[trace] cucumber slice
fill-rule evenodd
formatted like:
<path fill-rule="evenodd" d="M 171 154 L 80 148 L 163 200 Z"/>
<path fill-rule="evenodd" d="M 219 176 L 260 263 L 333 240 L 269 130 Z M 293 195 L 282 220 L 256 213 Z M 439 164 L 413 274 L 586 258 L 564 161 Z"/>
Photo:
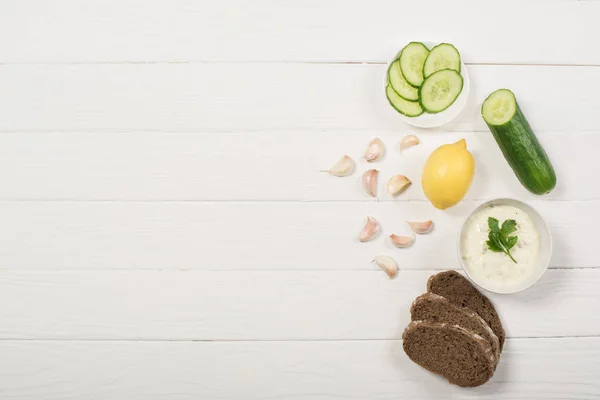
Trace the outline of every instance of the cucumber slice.
<path fill-rule="evenodd" d="M 399 56 L 401 71 L 404 77 L 409 84 L 414 87 L 420 87 L 423 82 L 423 68 L 425 60 L 430 52 L 423 43 L 417 42 L 411 42 L 401 50 L 400 57 Z"/>
<path fill-rule="evenodd" d="M 401 72 L 399 60 L 395 60 L 390 66 L 388 73 L 388 81 L 391 86 L 396 93 L 401 97 L 407 100 L 412 101 L 418 101 L 418 90 L 410 85 L 405 79 Z"/>
<path fill-rule="evenodd" d="M 434 47 L 430 52 L 425 61 L 423 69 L 423 74 L 425 78 L 442 69 L 453 69 L 460 73 L 461 67 L 461 60 L 459 52 L 452 44 L 443 43 Z"/>
<path fill-rule="evenodd" d="M 509 89 L 499 89 L 491 94 L 484 102 L 482 108 L 482 116 L 487 124 L 495 126 L 504 125 L 512 119 L 517 110 L 517 105 L 515 96 Z"/>
<path fill-rule="evenodd" d="M 423 83 L 419 91 L 419 95 L 421 106 L 429 113 L 438 113 L 445 110 L 452 105 L 462 91 L 463 83 L 463 78 L 457 71 L 450 69 L 445 69 L 436 72 L 429 76 Z"/>
<path fill-rule="evenodd" d="M 392 107 L 397 111 L 402 114 L 409 117 L 415 117 L 420 115 L 424 112 L 419 102 L 414 102 L 406 100 L 398 95 L 393 89 L 390 85 L 386 85 L 386 95 L 389 102 Z"/>

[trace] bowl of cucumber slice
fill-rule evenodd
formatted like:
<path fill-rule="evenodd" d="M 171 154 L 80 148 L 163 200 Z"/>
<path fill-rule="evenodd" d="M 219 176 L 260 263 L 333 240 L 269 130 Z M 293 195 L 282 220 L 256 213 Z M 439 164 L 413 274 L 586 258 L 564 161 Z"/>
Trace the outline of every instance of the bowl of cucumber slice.
<path fill-rule="evenodd" d="M 423 128 L 435 128 L 452 121 L 462 110 L 467 102 L 469 91 L 469 79 L 467 71 L 458 51 L 452 44 L 427 42 L 411 42 L 401 49 L 388 64 L 385 77 L 385 90 L 388 101 L 391 106 L 405 122 L 413 126 Z"/>

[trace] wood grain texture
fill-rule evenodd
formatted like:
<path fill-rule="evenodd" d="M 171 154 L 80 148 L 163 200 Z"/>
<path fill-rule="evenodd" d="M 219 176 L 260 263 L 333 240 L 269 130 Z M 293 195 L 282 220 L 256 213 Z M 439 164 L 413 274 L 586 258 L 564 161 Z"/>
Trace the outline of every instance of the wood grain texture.
<path fill-rule="evenodd" d="M 433 271 L 401 271 L 397 279 L 390 281 L 387 275 L 373 267 L 372 271 L 287 272 L 111 271 L 76 271 L 26 272 L 6 271 L 0 274 L 0 319 L 8 322 L 0 326 L 0 339 L 100 339 L 123 340 L 287 340 L 398 339 L 410 319 L 409 311 L 412 301 L 426 289 L 426 281 Z M 600 336 L 600 320 L 581 316 L 594 315 L 597 309 L 600 269 L 548 270 L 534 287 L 522 293 L 509 296 L 497 295 L 490 296 L 497 308 L 509 337 Z"/>
<path fill-rule="evenodd" d="M 319 271 L 372 270 L 371 260 L 379 253 L 388 253 L 398 259 L 403 269 L 431 269 L 460 268 L 456 251 L 456 238 L 463 219 L 480 202 L 466 202 L 448 212 L 436 210 L 426 202 L 380 203 L 371 202 L 341 203 L 246 203 L 229 202 L 209 203 L 174 202 L 164 203 L 70 202 L 1 202 L 0 207 L 0 265 L 3 270 L 106 269 L 137 270 L 147 269 L 158 270 Z M 548 221 L 554 241 L 553 267 L 599 267 L 595 236 L 590 234 L 600 218 L 598 202 L 537 202 L 530 202 Z M 389 234 L 406 232 L 404 220 L 429 220 L 436 222 L 433 233 L 419 236 L 414 246 L 407 249 L 396 249 L 388 240 Z M 358 236 L 368 214 L 380 220 L 383 230 L 379 237 L 369 243 L 359 243 Z"/>
<path fill-rule="evenodd" d="M 263 0 L 248 2 L 243 0 L 207 1 L 163 0 L 158 1 L 130 0 L 91 1 L 63 0 L 48 2 L 41 0 L 12 0 L 3 2 L 0 18 L 0 62 L 62 62 L 249 61 L 317 61 L 321 62 L 370 61 L 386 61 L 407 42 L 413 40 L 432 40 L 447 41 L 457 45 L 466 61 L 481 63 L 547 63 L 600 64 L 600 55 L 593 50 L 600 32 L 596 19 L 600 11 L 600 4 L 595 1 L 528 0 L 504 0 L 501 6 L 493 2 L 474 0 L 424 0 L 417 3 L 406 0 L 380 0 L 365 2 L 352 2 L 336 0 L 314 0 L 298 2 Z M 404 18 L 407 13 L 423 13 L 426 9 L 426 23 L 420 18 Z"/>
<path fill-rule="evenodd" d="M 558 339 L 508 339 L 501 360 L 493 379 L 484 386 L 473 389 L 462 389 L 451 385 L 413 364 L 403 352 L 401 341 L 309 342 L 143 342 L 132 343 L 112 342 L 0 342 L 0 397 L 7 400 L 37 399 L 52 400 L 76 400 L 87 398 L 102 400 L 194 399 L 248 400 L 271 399 L 417 399 L 467 399 L 480 398 L 536 400 L 561 399 L 586 400 L 599 398 L 600 388 L 597 372 L 600 367 L 600 338 Z"/>
<path fill-rule="evenodd" d="M 309 1 L 67 0 L 5 0 L 0 6 L 0 321 L 0 400 L 94 400 L 441 399 L 600 400 L 600 321 L 597 317 L 600 270 L 595 231 L 600 211 L 600 191 L 596 182 L 600 100 L 593 85 L 600 80 L 599 1 L 549 0 L 437 0 Z M 555 240 L 552 268 L 532 289 L 510 296 L 491 295 L 510 337 L 493 381 L 480 389 L 464 390 L 451 386 L 408 361 L 398 340 L 409 319 L 409 307 L 435 269 L 458 268 L 455 244 L 460 222 L 480 201 L 501 195 L 527 200 L 547 218 Z M 415 130 L 404 124 L 387 103 L 382 89 L 386 63 L 405 42 L 415 40 L 445 40 L 456 44 L 468 65 L 472 92 L 464 112 L 451 124 L 434 131 Z M 519 186 L 478 113 L 484 97 L 501 86 L 512 89 L 556 167 L 559 185 L 549 197 L 534 197 Z M 446 212 L 434 210 L 425 200 L 419 184 L 422 163 L 433 147 L 465 137 L 477 160 L 477 175 L 466 202 Z M 389 147 L 385 160 L 372 166 L 382 171 L 382 183 L 392 172 L 408 174 L 415 183 L 397 202 L 380 192 L 380 203 L 367 199 L 358 181 L 367 164 L 359 161 L 355 175 L 341 180 L 319 172 L 347 153 L 358 160 L 371 137 L 381 136 Z M 405 252 L 391 247 L 385 238 L 390 232 L 402 232 L 405 219 L 436 221 L 436 229 Z M 355 240 L 367 214 L 380 219 L 385 230 L 378 241 L 362 244 Z M 402 270 L 393 282 L 368 261 L 381 252 L 395 256 Z M 403 135 L 416 132 L 424 143 L 400 156 L 397 145 Z M 415 8 L 427 11 L 427 19 L 402 17 Z"/>
<path fill-rule="evenodd" d="M 283 134 L 291 130 L 346 130 L 414 132 L 388 104 L 383 89 L 386 65 L 306 64 L 142 64 L 78 65 L 0 65 L 0 109 L 4 110 L 0 123 L 0 131 L 54 130 L 73 131 L 139 130 L 144 131 L 191 131 L 195 132 L 273 130 Z M 460 131 L 488 131 L 480 115 L 480 105 L 490 92 L 505 86 L 514 91 L 524 112 L 536 131 L 598 131 L 596 113 L 600 106 L 600 101 L 594 90 L 581 90 L 600 79 L 600 67 L 505 66 L 477 65 L 468 68 L 472 86 L 467 106 L 451 125 L 446 126 L 443 130 Z"/>
<path fill-rule="evenodd" d="M 422 144 L 400 153 L 399 144 L 403 133 L 349 131 L 335 132 L 301 131 L 293 132 L 263 131 L 259 132 L 214 132 L 202 134 L 194 133 L 158 132 L 48 133 L 44 132 L 0 134 L 0 200 L 76 200 L 155 201 L 189 200 L 196 201 L 372 201 L 361 186 L 361 176 L 369 167 L 380 170 L 378 198 L 385 201 L 394 200 L 386 191 L 386 179 L 401 172 L 415 183 L 396 200 L 426 200 L 420 185 L 422 167 L 429 154 L 438 146 L 465 138 L 477 162 L 474 181 L 466 199 L 479 200 L 501 197 L 514 197 L 527 200 L 540 200 L 521 186 L 489 132 L 423 133 L 419 135 Z M 539 132 L 538 136 L 554 164 L 558 177 L 557 189 L 543 199 L 560 200 L 600 200 L 600 186 L 592 184 L 600 164 L 596 154 L 600 141 L 599 133 Z M 318 171 L 332 167 L 344 153 L 353 157 L 358 165 L 350 177 L 337 178 Z M 386 155 L 380 162 L 368 163 L 362 159 L 367 143 L 375 136 L 381 137 L 386 146 Z"/>

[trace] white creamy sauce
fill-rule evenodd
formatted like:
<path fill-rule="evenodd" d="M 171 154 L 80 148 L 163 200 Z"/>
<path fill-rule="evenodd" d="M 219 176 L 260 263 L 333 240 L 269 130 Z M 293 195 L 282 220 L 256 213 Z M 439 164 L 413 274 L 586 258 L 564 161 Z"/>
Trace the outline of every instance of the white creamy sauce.
<path fill-rule="evenodd" d="M 497 205 L 484 208 L 475 213 L 466 223 L 461 238 L 460 244 L 462 257 L 470 276 L 476 281 L 486 288 L 493 291 L 504 291 L 531 279 L 532 275 L 536 273 L 539 264 L 540 246 L 540 236 L 533 221 L 527 213 L 521 209 L 513 206 L 503 205 Z M 488 249 L 487 242 L 489 233 L 488 220 L 489 216 L 499 220 L 499 226 L 507 219 L 514 219 L 517 223 L 517 231 L 511 235 L 519 237 L 516 245 L 509 251 L 517 262 L 516 265 L 504 252 L 495 252 Z"/>

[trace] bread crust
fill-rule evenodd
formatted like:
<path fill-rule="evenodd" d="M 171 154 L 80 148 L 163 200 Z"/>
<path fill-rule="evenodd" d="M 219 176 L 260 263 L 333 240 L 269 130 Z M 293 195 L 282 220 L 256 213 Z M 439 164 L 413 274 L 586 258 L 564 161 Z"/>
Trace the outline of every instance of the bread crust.
<path fill-rule="evenodd" d="M 430 277 L 427 283 L 427 289 L 428 291 L 446 298 L 455 305 L 468 308 L 475 312 L 488 324 L 499 340 L 500 352 L 502 352 L 506 335 L 499 316 L 491 301 L 484 295 L 466 278 L 454 270 L 439 273 Z"/>
<path fill-rule="evenodd" d="M 454 304 L 444 297 L 438 295 L 430 292 L 427 292 L 416 298 L 411 307 L 411 318 L 413 321 L 418 320 L 427 320 L 431 322 L 438 322 L 461 326 L 481 336 L 490 343 L 494 357 L 494 365 L 497 365 L 499 359 L 500 353 L 499 339 L 487 323 L 476 313 L 472 310 L 466 307 L 460 307 Z"/>
<path fill-rule="evenodd" d="M 490 343 L 485 339 L 477 334 L 462 327 L 450 324 L 425 321 L 412 321 L 403 332 L 403 347 L 405 352 L 413 362 L 430 371 L 444 377 L 451 383 L 463 387 L 475 387 L 484 384 L 494 375 L 495 358 Z"/>

